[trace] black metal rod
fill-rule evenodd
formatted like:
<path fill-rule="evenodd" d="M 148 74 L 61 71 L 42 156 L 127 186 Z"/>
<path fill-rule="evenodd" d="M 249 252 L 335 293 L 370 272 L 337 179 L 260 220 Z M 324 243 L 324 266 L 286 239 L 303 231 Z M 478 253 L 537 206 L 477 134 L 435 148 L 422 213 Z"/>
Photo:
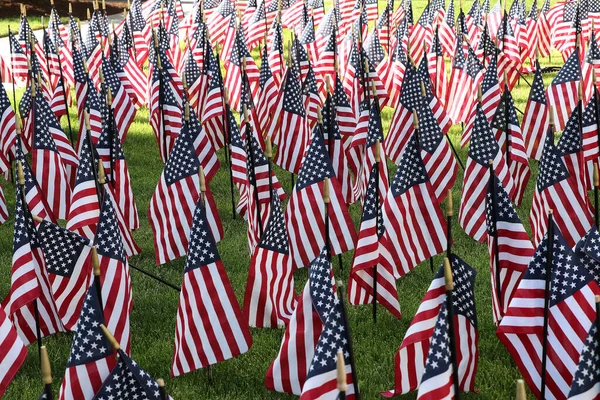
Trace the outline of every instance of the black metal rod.
<path fill-rule="evenodd" d="M 459 156 L 459 155 L 450 138 L 447 134 L 443 136 L 445 136 L 453 153 L 454 153 L 455 157 L 461 168 L 464 171 L 465 168 L 463 163 Z M 463 127 L 463 131 L 464 133 L 464 129 Z"/>
<path fill-rule="evenodd" d="M 494 249 L 494 259 L 493 261 L 495 265 L 494 271 L 495 287 L 497 297 L 499 312 L 499 316 L 498 324 L 503 315 L 503 301 L 500 280 L 500 270 L 499 247 L 496 215 L 497 217 L 497 190 L 494 169 L 493 164 L 490 162 L 489 171 L 489 184 L 492 188 L 492 199 L 491 197 L 492 205 L 492 237 Z"/>
<path fill-rule="evenodd" d="M 548 218 L 547 241 L 547 248 L 545 272 L 545 288 L 544 313 L 542 343 L 541 374 L 541 386 L 540 390 L 541 394 L 539 398 L 544 399 L 546 390 L 547 352 L 549 308 L 550 298 L 550 290 L 553 254 L 554 226 L 553 217 L 552 213 L 549 213 Z"/>
<path fill-rule="evenodd" d="M 135 270 L 140 272 L 145 275 L 152 278 L 157 281 L 179 292 L 181 291 L 181 288 L 171 283 L 166 281 L 159 277 L 143 269 L 132 264 L 129 264 L 129 268 L 130 267 Z"/>
<path fill-rule="evenodd" d="M 511 137 L 509 133 L 509 121 L 508 123 L 509 115 L 509 104 L 508 97 L 510 93 L 507 82 L 504 82 L 504 88 L 503 99 L 505 123 L 504 126 L 505 130 L 506 142 L 506 156 L 505 154 L 507 166 L 510 168 L 510 161 Z"/>
<path fill-rule="evenodd" d="M 373 322 L 376 323 L 377 321 L 377 301 L 378 279 L 378 260 L 373 267 L 373 299 L 372 303 L 373 307 L 372 313 L 373 317 Z M 379 222 L 380 199 L 379 194 L 380 178 L 379 173 L 380 161 L 376 161 L 375 166 L 374 173 L 376 173 L 376 178 L 375 182 L 376 188 L 376 227 L 376 235 L 379 236 L 378 228 L 380 221 Z"/>

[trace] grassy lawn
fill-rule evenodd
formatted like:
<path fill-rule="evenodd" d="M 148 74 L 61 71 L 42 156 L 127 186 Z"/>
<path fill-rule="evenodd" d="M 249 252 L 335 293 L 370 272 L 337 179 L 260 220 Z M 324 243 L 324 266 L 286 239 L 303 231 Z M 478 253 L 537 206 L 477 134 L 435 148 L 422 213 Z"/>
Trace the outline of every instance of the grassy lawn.
<path fill-rule="evenodd" d="M 18 15 L 13 17 L 4 17 L 0 18 L 0 38 L 8 36 L 9 30 L 9 26 L 14 35 L 18 32 L 20 22 L 20 18 Z M 33 15 L 28 15 L 28 20 L 31 27 L 34 30 L 42 29 L 42 25 L 41 16 Z M 69 19 L 68 17 L 62 17 L 61 20 L 63 24 L 68 25 Z M 47 27 L 49 21 L 47 14 L 44 18 L 44 27 Z"/>
<path fill-rule="evenodd" d="M 132 357 L 155 378 L 165 377 L 169 393 L 176 399 L 285 399 L 293 396 L 267 391 L 264 387 L 265 372 L 278 351 L 284 330 L 253 329 L 253 346 L 246 354 L 211 367 L 212 380 L 205 369 L 171 380 L 169 374 L 173 352 L 178 293 L 132 270 L 134 305 L 131 317 Z M 378 393 L 392 388 L 394 381 L 394 356 L 433 276 L 427 261 L 397 283 L 403 318 L 398 320 L 380 306 L 377 323 L 373 325 L 370 306 L 349 307 L 349 316 L 353 338 L 359 383 L 365 400 L 381 398 Z M 506 350 L 496 337 L 491 312 L 489 261 L 486 245 L 477 243 L 465 235 L 456 222 L 452 231 L 454 240 L 453 251 L 477 269 L 476 298 L 479 322 L 479 365 L 476 383 L 479 393 L 463 395 L 465 399 L 505 399 L 514 397 L 515 382 L 520 376 Z M 130 262 L 146 269 L 177 285 L 181 283 L 185 257 L 158 268 L 154 262 L 152 233 L 147 216 L 148 205 L 162 170 L 156 140 L 148 123 L 148 112 L 144 109 L 139 111 L 124 146 L 140 216 L 141 227 L 133 236 L 144 251 Z M 246 242 L 246 223 L 238 216 L 232 220 L 229 196 L 229 177 L 222 150 L 218 152 L 222 167 L 210 184 L 219 209 L 226 236 L 218 247 L 239 302 L 243 299 L 249 261 Z M 37 398 L 42 389 L 36 346 L 32 345 L 25 363 L 6 393 L 5 399 Z M 0 227 L 0 298 L 9 292 L 13 234 L 14 186 L 1 178 L 12 219 Z M 53 370 L 55 392 L 59 388 L 70 349 L 72 334 L 62 334 L 43 340 L 48 348 Z M 531 160 L 532 176 L 518 213 L 529 233 L 529 213 L 537 171 L 537 162 Z M 522 79 L 513 92 L 516 106 L 524 111 L 529 89 Z M 351 251 L 343 256 L 343 270 L 334 262 L 336 277 L 347 282 L 352 255 Z M 463 171 L 459 170 L 453 193 L 455 216 L 458 212 Z M 276 172 L 287 193 L 292 190 L 289 174 L 277 168 Z M 297 291 L 301 290 L 307 278 L 307 272 L 304 268 L 295 274 Z M 461 126 L 454 126 L 449 134 L 454 145 L 459 148 Z M 360 219 L 360 207 L 352 204 L 350 210 L 357 227 Z M 385 109 L 382 114 L 386 130 L 389 126 L 393 110 Z M 415 0 L 415 15 L 419 15 L 427 0 Z M 460 159 L 466 161 L 467 149 L 459 149 Z M 561 61 L 558 53 L 552 55 L 553 66 Z M 74 109 L 71 109 L 73 129 L 77 127 Z M 442 255 L 435 257 L 436 271 L 442 260 Z M 6 24 L 0 18 L 0 36 Z M 547 86 L 554 75 L 549 74 L 545 78 Z M 16 18 L 11 24 L 16 31 L 18 25 Z M 542 65 L 550 65 L 549 60 L 544 58 Z M 404 397 L 411 399 L 417 397 L 414 393 Z M 63 127 L 68 126 L 63 118 Z"/>

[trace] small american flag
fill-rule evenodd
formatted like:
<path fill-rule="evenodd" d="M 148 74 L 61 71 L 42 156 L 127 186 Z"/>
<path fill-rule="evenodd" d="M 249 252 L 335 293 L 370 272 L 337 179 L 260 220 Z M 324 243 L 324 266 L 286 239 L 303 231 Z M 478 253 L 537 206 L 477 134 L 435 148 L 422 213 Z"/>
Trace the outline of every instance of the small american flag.
<path fill-rule="evenodd" d="M 17 141 L 16 130 L 16 116 L 4 87 L 0 87 L 0 154 L 7 159 L 13 159 L 15 156 L 15 146 Z M 0 160 L 0 173 L 5 171 L 9 168 L 8 161 L 4 163 Z"/>
<path fill-rule="evenodd" d="M 462 102 L 456 102 L 461 98 L 456 96 L 461 93 L 466 79 L 466 61 L 464 51 L 462 45 L 462 41 L 458 41 L 455 49 L 455 53 L 453 58 L 450 79 L 450 87 L 448 93 L 448 97 L 446 100 L 447 110 L 453 122 L 460 122 L 456 120 L 460 109 Z"/>
<path fill-rule="evenodd" d="M 260 76 L 260 72 L 253 59 L 247 47 L 244 35 L 243 30 L 237 29 L 236 37 L 230 58 L 225 61 L 226 78 L 224 83 L 229 91 L 229 97 L 230 107 L 237 111 L 242 111 L 242 105 L 241 100 L 243 82 L 247 79 L 250 87 L 252 97 L 255 98 L 258 92 Z M 245 71 L 242 71 L 243 63 L 245 59 Z"/>
<path fill-rule="evenodd" d="M 594 276 L 595 281 L 600 285 L 600 244 L 600 233 L 594 224 L 591 229 L 580 240 L 575 247 L 574 250 L 576 254 L 581 260 L 583 267 Z"/>
<path fill-rule="evenodd" d="M 357 395 L 352 377 L 352 367 L 349 361 L 350 357 L 351 340 L 349 329 L 343 317 L 344 312 L 343 305 L 334 291 L 333 269 L 326 250 L 319 255 L 321 259 L 311 265 L 309 273 L 309 287 L 312 304 L 323 324 L 323 328 L 318 339 L 303 387 L 300 399 L 308 400 L 313 399 L 336 399 L 339 392 L 337 388 L 336 369 L 337 352 L 341 350 L 345 363 L 346 380 L 350 383 L 347 388 L 346 398 L 355 399 Z"/>
<path fill-rule="evenodd" d="M 223 0 L 217 8 L 207 19 L 207 26 L 210 33 L 211 31 L 211 42 L 213 46 L 217 44 L 222 42 L 225 31 L 229 23 L 229 18 L 232 14 L 235 15 L 235 5 L 229 0 Z"/>
<path fill-rule="evenodd" d="M 434 94 L 444 106 L 447 98 L 448 85 L 444 55 L 439 39 L 438 31 L 437 30 L 433 40 L 432 45 L 427 55 L 427 61 L 429 76 L 433 84 L 433 90 Z"/>
<path fill-rule="evenodd" d="M 525 143 L 527 156 L 540 161 L 542 155 L 543 145 L 548 128 L 549 118 L 549 112 L 541 69 L 538 61 L 536 61 L 536 69 L 530 92 L 524 113 L 521 129 Z"/>
<path fill-rule="evenodd" d="M 112 109 L 113 107 L 114 122 L 121 141 L 124 141 L 129 130 L 129 128 L 134 119 L 136 114 L 135 103 L 130 97 L 121 81 L 117 75 L 113 66 L 108 58 L 104 57 L 102 63 L 102 73 L 103 71 L 106 86 L 110 87 L 113 98 Z"/>
<path fill-rule="evenodd" d="M 337 73 L 335 76 L 335 84 L 333 96 L 333 102 L 336 110 L 338 126 L 343 137 L 344 136 L 350 136 L 354 135 L 357 121 L 355 114 L 347 95 L 343 87 L 343 82 Z"/>
<path fill-rule="evenodd" d="M 17 373 L 20 369 L 26 358 L 27 353 L 27 349 L 19 337 L 13 325 L 7 316 L 3 308 L 0 306 L 0 350 L 3 355 L 3 367 L 0 373 L 0 396 L 3 396 L 6 389 Z"/>
<path fill-rule="evenodd" d="M 237 356 L 246 352 L 252 344 L 252 336 L 237 301 L 218 252 L 202 199 L 200 199 L 196 207 L 191 230 L 188 251 L 179 301 L 175 339 L 175 351 L 171 371 L 172 376 L 178 376 Z"/>
<path fill-rule="evenodd" d="M 262 132 L 268 132 L 270 128 L 272 110 L 276 107 L 279 95 L 279 91 L 268 61 L 268 51 L 266 45 L 262 51 L 262 59 L 260 69 L 260 77 L 259 84 L 260 88 L 256 106 L 256 111 L 258 119 L 258 123 Z"/>
<path fill-rule="evenodd" d="M 310 132 L 301 93 L 301 84 L 296 67 L 292 66 L 287 72 L 283 89 L 280 95 L 280 102 L 274 112 L 271 126 L 272 130 L 268 133 L 274 143 L 278 146 L 274 161 L 278 165 L 288 171 L 295 173 L 299 173 L 303 155 L 308 145 L 310 138 Z"/>
<path fill-rule="evenodd" d="M 438 271 L 428 289 L 407 331 L 400 347 L 395 357 L 395 388 L 382 394 L 386 397 L 404 394 L 417 389 L 424 391 L 434 383 L 430 382 L 425 387 L 419 388 L 425 378 L 428 355 L 432 348 L 436 325 L 439 320 L 438 316 L 446 303 L 446 290 L 444 284 L 444 273 L 442 265 Z M 455 285 L 453 301 L 455 340 L 457 352 L 456 356 L 461 390 L 466 391 L 475 391 L 475 376 L 477 367 L 478 347 L 477 317 L 475 307 L 474 288 L 476 277 L 476 271 L 459 257 L 452 255 L 451 260 L 453 281 Z"/>
<path fill-rule="evenodd" d="M 394 276 L 401 276 L 405 275 L 421 262 L 445 250 L 446 239 L 444 218 L 442 214 L 415 138 L 414 134 L 406 145 L 385 201 L 383 209 L 384 224 L 386 231 L 383 241 L 388 249 L 398 249 L 392 255 L 395 267 Z"/>
<path fill-rule="evenodd" d="M 91 248 L 88 240 L 73 232 L 47 221 L 43 221 L 38 228 L 39 238 L 46 262 L 46 266 L 53 294 L 60 317 L 66 329 L 72 330 L 77 322 L 84 298 L 86 289 L 89 284 L 91 276 Z"/>
<path fill-rule="evenodd" d="M 271 71 L 277 87 L 280 88 L 284 77 L 284 51 L 282 27 L 278 21 L 275 21 L 272 26 L 269 32 L 268 37 L 269 56 L 268 60 Z"/>
<path fill-rule="evenodd" d="M 377 279 L 377 301 L 385 307 L 397 318 L 401 318 L 400 308 L 395 281 L 393 266 L 388 260 L 390 252 L 383 244 L 381 240 L 385 232 L 382 210 L 383 203 L 386 197 L 388 189 L 387 175 L 382 173 L 387 167 L 378 163 L 372 166 L 363 204 L 362 216 L 348 286 L 348 299 L 351 305 L 373 304 L 373 287 Z M 376 277 L 374 266 L 377 266 Z"/>
<path fill-rule="evenodd" d="M 534 248 L 506 191 L 495 175 L 489 181 L 486 199 L 486 218 L 488 238 L 488 249 L 490 257 L 490 270 L 492 294 L 492 309 L 495 325 L 499 323 L 506 311 L 522 276 L 534 252 Z"/>
<path fill-rule="evenodd" d="M 103 310 L 95 287 L 92 283 L 84 293 L 85 297 L 77 325 L 77 329 L 74 336 L 65 374 L 60 389 L 59 400 L 69 400 L 74 399 L 91 400 L 103 385 L 103 381 L 109 376 L 112 368 L 115 364 L 112 348 L 102 332 L 100 325 L 104 323 Z"/>
<path fill-rule="evenodd" d="M 155 192 L 150 202 L 148 213 L 151 226 L 153 230 L 157 264 L 163 264 L 186 254 L 189 234 L 195 207 L 200 194 L 199 167 L 203 167 L 207 182 L 214 176 L 218 167 L 218 160 L 208 138 L 192 111 L 190 111 L 190 121 L 184 125 L 178 136 L 170 156 L 162 173 Z M 211 194 L 207 190 L 207 212 L 213 235 L 218 242 L 222 237 L 222 229 L 214 201 Z"/>
<path fill-rule="evenodd" d="M 580 265 L 579 259 L 571 249 L 558 227 L 554 224 L 551 263 L 549 272 L 546 259 L 549 244 L 547 234 L 540 242 L 530 263 L 496 332 L 500 340 L 507 348 L 524 378 L 535 396 L 539 398 L 541 391 L 541 368 L 543 323 L 545 314 L 545 299 L 548 298 L 548 335 L 545 342 L 547 346 L 545 388 L 546 398 L 564 398 L 568 395 L 589 328 L 596 319 L 594 296 L 600 294 L 600 289 L 591 274 Z M 550 280 L 549 293 L 545 294 L 546 280 Z"/>
<path fill-rule="evenodd" d="M 576 372 L 574 373 L 573 380 L 568 396 L 569 399 L 574 399 L 597 398 L 600 394 L 600 370 L 594 367 L 595 364 L 600 357 L 600 348 L 598 338 L 597 324 L 596 319 L 599 317 L 596 315 L 589 330 L 583 346 L 581 352 Z"/>
<path fill-rule="evenodd" d="M 141 68 L 137 64 L 133 56 L 132 50 L 128 49 L 124 40 L 115 38 L 111 50 L 111 56 L 115 71 L 125 90 L 129 96 L 134 102 L 136 109 L 146 104 L 147 86 L 148 78 Z M 128 33 L 128 30 L 123 31 Z"/>
<path fill-rule="evenodd" d="M 565 128 L 566 122 L 575 109 L 578 101 L 578 86 L 581 79 L 581 66 L 578 52 L 573 52 L 569 57 L 550 85 L 547 90 L 548 104 L 554 107 L 554 114 L 555 129 L 560 132 Z"/>
<path fill-rule="evenodd" d="M 98 229 L 94 240 L 94 244 L 97 250 L 100 267 L 100 277 L 102 292 L 103 313 L 106 326 L 114 335 L 121 347 L 128 353 L 130 348 L 130 315 L 132 304 L 131 280 L 127 258 L 123 244 L 123 239 L 120 232 L 115 211 L 111 199 L 107 197 L 102 201 L 102 209 L 98 223 Z"/>
<path fill-rule="evenodd" d="M 225 144 L 225 139 L 224 132 L 227 127 L 225 120 L 227 117 L 225 110 L 226 105 L 224 104 L 223 97 L 224 89 L 220 66 L 219 62 L 211 50 L 205 53 L 205 68 L 208 69 L 208 73 L 210 80 L 208 91 L 205 95 L 204 102 L 201 114 L 204 128 L 206 133 L 210 139 L 215 150 L 222 148 Z"/>
<path fill-rule="evenodd" d="M 33 174 L 30 166 L 23 153 L 21 146 L 15 146 L 16 154 L 15 161 L 20 161 L 24 171 L 25 185 L 26 201 L 29 209 L 32 214 L 48 220 L 52 222 L 56 222 L 56 218 L 54 216 L 36 179 Z"/>
<path fill-rule="evenodd" d="M 451 57 L 453 53 L 457 39 L 455 32 L 455 11 L 454 0 L 451 0 L 448 6 L 445 17 L 441 23 L 439 27 L 439 43 L 441 44 L 441 48 L 446 56 Z"/>
<path fill-rule="evenodd" d="M 11 31 L 9 33 L 9 37 L 11 52 L 11 56 L 12 72 L 16 78 L 27 79 L 29 75 L 28 68 L 27 57 L 21 46 L 16 38 Z"/>
<path fill-rule="evenodd" d="M 289 246 L 286 225 L 281 202 L 276 192 L 272 192 L 270 212 L 264 233 L 253 253 L 250 265 L 244 300 L 244 314 L 251 327 L 273 328 L 282 326 L 288 323 L 293 312 L 296 301 L 293 286 L 293 265 L 289 253 Z"/>
<path fill-rule="evenodd" d="M 577 113 L 575 113 L 570 129 L 564 132 L 559 143 L 559 149 L 554 144 L 554 137 L 550 131 L 547 135 L 539 167 L 539 171 L 530 214 L 530 220 L 534 244 L 540 243 L 547 230 L 547 211 L 552 208 L 555 212 L 555 221 L 570 246 L 574 246 L 593 224 L 591 208 L 583 182 L 582 169 L 578 174 L 581 139 L 578 125 Z"/>
<path fill-rule="evenodd" d="M 328 207 L 329 211 L 330 237 L 332 254 L 340 254 L 352 249 L 356 238 L 356 232 L 341 192 L 341 188 L 334 171 L 322 137 L 316 129 L 304 157 L 303 164 L 286 210 L 286 219 L 290 242 L 290 252 L 296 268 L 302 268 L 310 263 L 318 254 L 325 243 L 325 203 L 323 197 L 323 188 L 325 184 L 329 185 L 331 196 L 331 202 Z"/>
<path fill-rule="evenodd" d="M 473 128 L 467 162 L 464 175 L 459 214 L 459 224 L 469 236 L 480 242 L 484 241 L 486 237 L 485 216 L 485 205 L 486 187 L 480 183 L 486 181 L 489 173 L 489 161 L 493 159 L 493 167 L 495 175 L 499 178 L 503 186 L 513 199 L 514 193 L 514 184 L 504 156 L 492 132 L 483 112 L 479 106 Z"/>

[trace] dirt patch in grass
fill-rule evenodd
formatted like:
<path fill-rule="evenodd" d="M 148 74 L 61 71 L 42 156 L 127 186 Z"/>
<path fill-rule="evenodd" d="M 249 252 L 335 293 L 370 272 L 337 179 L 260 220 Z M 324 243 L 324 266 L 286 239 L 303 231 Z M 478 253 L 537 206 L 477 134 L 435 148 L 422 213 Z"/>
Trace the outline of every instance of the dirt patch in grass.
<path fill-rule="evenodd" d="M 27 16 L 34 16 L 49 15 L 51 8 L 50 0 L 2 0 L 0 3 L 0 16 L 7 17 L 15 17 L 20 15 L 20 11 L 19 4 L 24 4 L 27 8 Z M 87 19 L 87 10 L 93 11 L 93 6 L 91 1 L 75 1 L 71 3 L 74 17 L 84 20 Z M 127 1 L 122 2 L 114 2 L 106 3 L 106 11 L 109 15 L 122 13 L 123 9 L 127 7 Z M 69 1 L 65 0 L 54 0 L 54 6 L 61 17 L 68 15 L 69 7 Z"/>

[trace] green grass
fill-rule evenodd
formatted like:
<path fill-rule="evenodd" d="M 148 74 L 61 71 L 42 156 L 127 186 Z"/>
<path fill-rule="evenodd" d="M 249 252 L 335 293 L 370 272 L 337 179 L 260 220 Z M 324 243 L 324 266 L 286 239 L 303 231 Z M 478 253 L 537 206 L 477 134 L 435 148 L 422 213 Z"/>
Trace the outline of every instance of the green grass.
<path fill-rule="evenodd" d="M 178 293 L 132 270 L 134 304 L 131 316 L 132 357 L 155 378 L 165 377 L 168 390 L 174 399 L 287 399 L 293 396 L 267 391 L 264 387 L 265 371 L 277 354 L 284 330 L 252 329 L 253 345 L 246 354 L 211 367 L 212 381 L 206 369 L 173 379 L 168 378 L 173 352 Z M 349 315 L 360 387 L 365 399 L 378 399 L 379 392 L 394 388 L 394 356 L 433 276 L 427 261 L 397 283 L 403 318 L 398 320 L 380 306 L 377 324 L 373 324 L 370 306 L 349 307 Z M 515 382 L 520 376 L 507 352 L 496 337 L 491 312 L 489 261 L 486 246 L 469 239 L 455 222 L 452 230 L 453 252 L 463 258 L 478 271 L 476 286 L 476 304 L 479 320 L 479 367 L 475 385 L 480 393 L 463 395 L 465 399 L 506 399 L 514 396 Z M 155 266 L 152 234 L 147 216 L 148 205 L 162 170 L 157 144 L 148 122 L 148 112 L 140 110 L 127 138 L 124 149 L 128 162 L 141 222 L 141 228 L 133 234 L 143 251 L 130 262 L 144 268 L 179 286 L 181 281 L 185 257 L 160 267 Z M 222 167 L 210 184 L 219 209 L 226 237 L 217 245 L 239 302 L 242 303 L 250 258 L 246 242 L 246 223 L 238 216 L 232 220 L 229 196 L 229 178 L 222 150 L 218 152 Z M 6 392 L 5 399 L 37 398 L 42 388 L 36 346 L 32 344 L 25 364 Z M 2 182 L 12 219 L 0 227 L 0 298 L 9 292 L 15 190 L 11 183 Z M 70 349 L 72 334 L 61 334 L 43 340 L 49 351 L 54 378 L 54 389 L 58 391 Z M 537 174 L 537 162 L 531 160 L 532 176 L 518 213 L 529 233 L 529 213 L 534 184 Z M 516 106 L 523 111 L 530 88 L 522 81 L 513 91 Z M 343 272 L 335 262 L 335 276 L 347 283 L 352 257 L 352 252 L 343 255 Z M 455 215 L 458 210 L 463 171 L 459 170 L 453 193 Z M 303 288 L 308 272 L 304 269 L 296 272 L 295 288 L 298 292 Z M 289 175 L 276 167 L 276 172 L 288 194 L 292 190 Z M 457 125 L 449 132 L 453 143 L 459 148 L 461 129 Z M 359 205 L 351 205 L 350 210 L 357 227 L 360 219 Z M 389 128 L 392 110 L 384 109 L 384 130 Z M 426 0 L 415 1 L 415 15 L 419 15 Z M 459 149 L 460 159 L 466 161 L 466 149 Z M 435 258 L 436 270 L 442 261 L 442 255 Z M 558 54 L 553 54 L 554 66 L 560 59 Z M 545 76 L 546 86 L 554 75 Z M 417 396 L 413 393 L 404 397 L 412 400 Z M 73 118 L 73 129 L 77 131 L 77 120 Z M 550 65 L 547 58 L 541 64 Z"/>

